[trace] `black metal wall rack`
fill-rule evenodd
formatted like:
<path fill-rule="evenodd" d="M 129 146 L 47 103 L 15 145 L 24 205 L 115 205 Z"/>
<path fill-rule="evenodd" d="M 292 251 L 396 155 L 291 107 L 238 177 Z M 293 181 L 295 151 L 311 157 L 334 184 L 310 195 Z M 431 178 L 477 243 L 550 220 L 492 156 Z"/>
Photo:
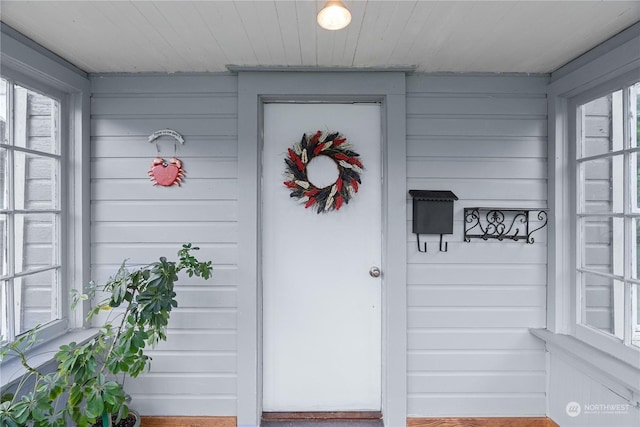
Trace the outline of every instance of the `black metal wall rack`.
<path fill-rule="evenodd" d="M 525 242 L 530 244 L 534 243 L 533 233 L 545 227 L 548 221 L 548 209 L 533 209 L 527 208 L 523 209 L 507 208 L 475 207 L 464 207 L 464 242 L 470 242 L 472 238 L 480 238 L 484 240 L 495 239 L 501 241 L 506 239 L 516 241 L 524 240 Z M 530 213 L 537 213 L 536 219 L 543 224 L 532 230 L 530 224 Z"/>

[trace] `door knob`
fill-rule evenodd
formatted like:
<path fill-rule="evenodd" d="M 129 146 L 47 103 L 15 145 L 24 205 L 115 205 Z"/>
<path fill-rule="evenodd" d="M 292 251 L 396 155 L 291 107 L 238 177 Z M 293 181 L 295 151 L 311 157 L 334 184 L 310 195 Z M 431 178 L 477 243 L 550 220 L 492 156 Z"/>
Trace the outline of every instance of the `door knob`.
<path fill-rule="evenodd" d="M 369 272 L 370 276 L 376 278 L 380 277 L 381 273 L 380 267 L 374 266 L 370 268 Z"/>

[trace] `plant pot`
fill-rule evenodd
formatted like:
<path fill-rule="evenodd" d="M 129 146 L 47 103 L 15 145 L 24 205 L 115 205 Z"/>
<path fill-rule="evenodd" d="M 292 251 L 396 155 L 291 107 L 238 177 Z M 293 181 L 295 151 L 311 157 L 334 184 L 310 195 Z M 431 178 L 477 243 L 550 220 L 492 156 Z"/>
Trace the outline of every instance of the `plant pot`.
<path fill-rule="evenodd" d="M 130 409 L 128 418 L 121 420 L 121 422 L 117 424 L 112 424 L 112 427 L 140 427 L 141 423 L 141 418 L 139 414 L 135 411 Z M 94 427 L 99 426 L 97 427 L 103 426 L 101 420 L 99 423 L 94 425 Z M 134 417 L 136 420 L 130 420 L 129 417 Z"/>
<path fill-rule="evenodd" d="M 141 423 L 141 419 L 140 414 L 133 410 L 130 410 L 130 415 L 133 415 L 135 418 L 135 422 L 132 427 L 140 427 Z M 115 425 L 114 427 L 116 427 Z"/>

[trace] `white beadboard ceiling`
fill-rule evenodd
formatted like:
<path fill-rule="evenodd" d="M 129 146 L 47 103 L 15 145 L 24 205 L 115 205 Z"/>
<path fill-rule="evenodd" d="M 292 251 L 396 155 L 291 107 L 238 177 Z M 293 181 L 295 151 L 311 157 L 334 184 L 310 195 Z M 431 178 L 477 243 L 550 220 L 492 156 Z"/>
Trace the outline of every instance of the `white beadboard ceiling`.
<path fill-rule="evenodd" d="M 329 31 L 317 27 L 315 15 L 325 2 L 320 0 L 97 1 L 45 1 L 1 0 L 0 5 L 0 20 L 87 72 L 224 72 L 227 65 L 309 67 L 383 67 L 416 66 L 420 72 L 519 72 L 542 73 L 551 72 L 640 20 L 640 1 L 512 1 L 344 0 L 353 15 L 352 23 L 345 30 Z"/>

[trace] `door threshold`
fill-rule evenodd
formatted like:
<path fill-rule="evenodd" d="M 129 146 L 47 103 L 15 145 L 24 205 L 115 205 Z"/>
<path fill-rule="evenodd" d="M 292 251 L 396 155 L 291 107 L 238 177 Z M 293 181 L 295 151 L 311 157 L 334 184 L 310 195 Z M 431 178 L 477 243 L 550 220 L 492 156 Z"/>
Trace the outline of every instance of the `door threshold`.
<path fill-rule="evenodd" d="M 264 412 L 262 415 L 262 421 L 373 421 L 382 419 L 382 413 L 379 411 L 328 411 L 324 412 Z"/>

